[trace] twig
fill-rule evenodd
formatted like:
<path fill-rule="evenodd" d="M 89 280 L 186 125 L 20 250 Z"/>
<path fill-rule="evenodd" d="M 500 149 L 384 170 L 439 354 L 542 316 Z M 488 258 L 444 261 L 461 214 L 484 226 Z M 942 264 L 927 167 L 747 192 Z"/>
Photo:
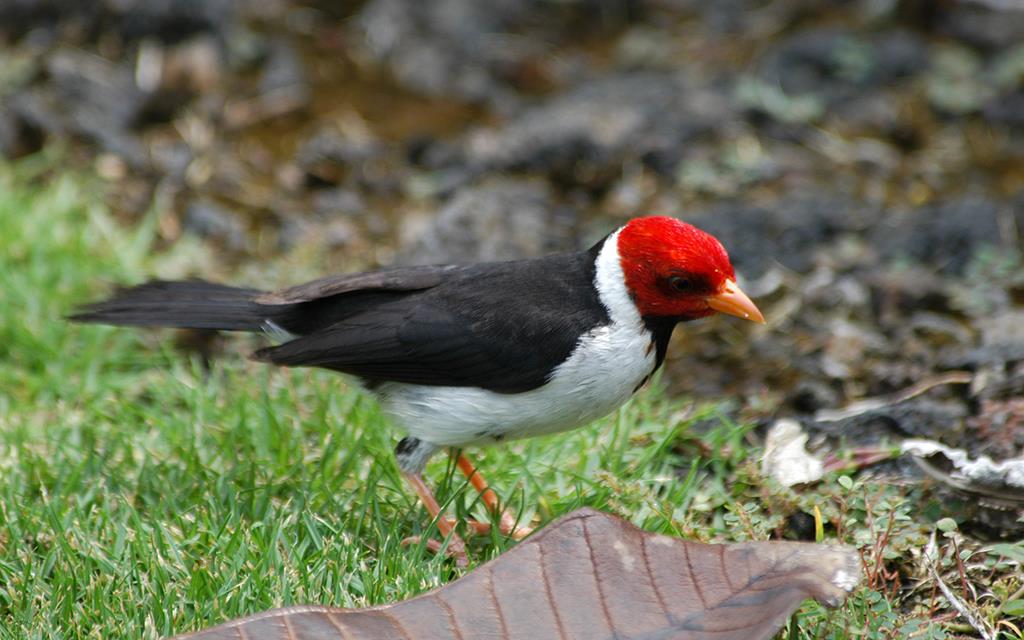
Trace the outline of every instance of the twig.
<path fill-rule="evenodd" d="M 972 611 L 969 606 L 953 593 L 941 578 L 934 564 L 930 568 L 930 572 L 938 587 L 941 592 L 950 604 L 984 640 L 998 640 L 994 631 L 990 630 L 987 624 Z"/>
<path fill-rule="evenodd" d="M 827 472 L 837 471 L 850 472 L 891 459 L 899 455 L 899 449 L 890 448 L 868 447 L 855 449 L 850 452 L 850 458 L 842 457 L 834 453 L 826 456 L 823 469 Z"/>
<path fill-rule="evenodd" d="M 832 422 L 850 418 L 909 400 L 935 387 L 948 384 L 969 384 L 974 376 L 968 371 L 951 371 L 926 379 L 894 394 L 860 400 L 837 410 L 820 410 L 815 415 L 815 421 L 820 422 Z"/>
<path fill-rule="evenodd" d="M 953 553 L 957 568 L 958 573 L 961 583 L 961 588 L 965 595 L 969 593 L 973 595 L 973 591 L 969 588 L 967 580 L 966 573 L 961 556 L 959 546 L 956 539 L 954 537 L 951 541 L 953 546 Z M 973 603 L 977 605 L 976 598 L 972 598 L 976 601 Z"/>

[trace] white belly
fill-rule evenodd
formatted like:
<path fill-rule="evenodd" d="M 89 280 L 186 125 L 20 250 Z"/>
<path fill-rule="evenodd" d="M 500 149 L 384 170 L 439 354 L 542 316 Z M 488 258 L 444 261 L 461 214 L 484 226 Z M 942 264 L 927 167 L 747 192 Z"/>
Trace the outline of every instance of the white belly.
<path fill-rule="evenodd" d="M 586 424 L 611 412 L 628 400 L 654 370 L 656 359 L 652 337 L 637 317 L 635 321 L 615 322 L 584 335 L 570 357 L 556 369 L 549 382 L 538 388 L 524 393 L 502 394 L 477 388 L 428 386 L 386 382 L 377 389 L 385 412 L 413 437 L 441 446 L 464 446 L 539 435 L 566 430 Z"/>

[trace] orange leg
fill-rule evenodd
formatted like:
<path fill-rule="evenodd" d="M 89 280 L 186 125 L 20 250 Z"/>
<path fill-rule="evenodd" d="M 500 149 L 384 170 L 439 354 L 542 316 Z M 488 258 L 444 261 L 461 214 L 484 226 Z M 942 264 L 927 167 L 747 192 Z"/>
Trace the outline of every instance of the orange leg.
<path fill-rule="evenodd" d="M 494 514 L 499 515 L 500 519 L 499 529 L 503 534 L 508 535 L 518 540 L 523 538 L 532 532 L 532 528 L 526 527 L 516 527 L 514 518 L 508 513 L 501 509 L 498 497 L 472 463 L 462 452 L 458 452 L 456 459 L 457 464 L 460 470 L 479 493 L 486 507 Z M 469 524 L 479 533 L 486 533 L 490 528 L 486 523 L 470 522 Z"/>
<path fill-rule="evenodd" d="M 465 549 L 465 545 L 461 538 L 454 530 L 453 522 L 448 518 L 441 516 L 441 509 L 431 490 L 424 482 L 420 474 L 402 473 L 406 480 L 416 493 L 432 518 L 436 520 L 438 529 L 442 535 L 449 538 L 448 553 L 455 557 L 458 565 L 463 567 L 468 565 L 468 560 Z M 440 545 L 433 541 L 428 541 L 428 546 L 432 551 L 436 552 L 440 549 Z M 419 540 L 414 537 L 402 542 L 414 542 Z"/>

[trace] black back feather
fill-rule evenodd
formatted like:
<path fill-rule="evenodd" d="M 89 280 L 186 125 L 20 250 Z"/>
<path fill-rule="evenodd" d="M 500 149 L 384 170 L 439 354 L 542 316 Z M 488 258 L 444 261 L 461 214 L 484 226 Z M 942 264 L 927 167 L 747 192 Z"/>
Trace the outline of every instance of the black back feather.
<path fill-rule="evenodd" d="M 358 375 L 372 385 L 390 381 L 442 386 L 473 386 L 506 393 L 527 391 L 545 384 L 553 370 L 571 354 L 582 334 L 611 321 L 594 288 L 595 263 L 601 243 L 589 251 L 524 261 L 454 266 L 399 268 L 370 273 L 333 276 L 272 293 L 199 281 L 155 281 L 120 291 L 107 300 L 85 307 L 70 318 L 76 322 L 260 332 L 269 321 L 298 337 L 283 344 L 256 351 L 255 359 L 288 366 L 316 366 Z"/>

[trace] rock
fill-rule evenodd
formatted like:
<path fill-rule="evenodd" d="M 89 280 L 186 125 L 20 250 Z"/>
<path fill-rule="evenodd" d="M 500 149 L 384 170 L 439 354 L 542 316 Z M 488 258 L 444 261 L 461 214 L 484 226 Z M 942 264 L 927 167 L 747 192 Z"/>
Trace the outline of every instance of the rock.
<path fill-rule="evenodd" d="M 270 93 L 283 90 L 308 94 L 309 90 L 307 73 L 298 52 L 287 42 L 283 40 L 274 40 L 270 47 L 267 61 L 264 66 L 259 88 L 262 93 Z"/>
<path fill-rule="evenodd" d="M 303 143 L 296 154 L 296 161 L 302 166 L 307 166 L 325 160 L 341 164 L 346 164 L 358 162 L 368 159 L 372 155 L 374 146 L 370 141 L 362 139 L 354 139 L 329 130 L 320 130 Z"/>
<path fill-rule="evenodd" d="M 808 377 L 798 383 L 787 399 L 789 406 L 795 411 L 801 414 L 811 414 L 822 409 L 834 407 L 838 404 L 839 396 L 836 390 L 822 380 L 812 377 Z"/>
<path fill-rule="evenodd" d="M 948 275 L 961 275 L 978 251 L 985 247 L 1001 246 L 1005 241 L 1000 228 L 1000 205 L 994 201 L 979 197 L 968 197 L 890 214 L 881 219 L 870 235 L 870 242 L 886 261 L 909 260 L 933 267 Z"/>
<path fill-rule="evenodd" d="M 314 212 L 323 218 L 341 216 L 357 216 L 367 212 L 367 205 L 363 199 L 357 191 L 345 188 L 320 189 L 313 195 L 312 202 Z"/>
<path fill-rule="evenodd" d="M 927 349 L 932 350 L 964 345 L 972 342 L 973 336 L 970 330 L 962 323 L 947 315 L 924 311 L 913 312 L 909 319 L 901 322 L 911 334 L 922 339 L 926 344 Z"/>
<path fill-rule="evenodd" d="M 67 126 L 58 110 L 53 91 L 41 86 L 31 87 L 12 96 L 7 101 L 7 106 L 15 117 L 25 126 L 37 131 L 41 135 L 65 135 L 67 131 Z"/>
<path fill-rule="evenodd" d="M 944 358 L 947 364 L 979 370 L 992 369 L 1001 380 L 1005 378 L 1008 365 L 1024 361 L 1024 311 L 1014 309 L 981 318 L 975 322 L 981 333 L 981 343 L 972 348 L 966 349 L 955 355 Z"/>
<path fill-rule="evenodd" d="M 404 263 L 413 264 L 507 260 L 538 256 L 553 252 L 577 248 L 573 231 L 576 220 L 574 212 L 553 202 L 550 192 L 542 183 L 508 179 L 502 179 L 463 189 L 449 199 L 437 215 L 428 221 L 424 228 L 409 227 L 400 254 Z"/>
<path fill-rule="evenodd" d="M 987 74 L 996 90 L 994 97 L 982 107 L 982 114 L 986 120 L 1001 124 L 1018 134 L 1024 130 L 1024 46 L 1016 46 L 995 56 L 991 62 Z"/>
<path fill-rule="evenodd" d="M 534 45 L 525 45 L 528 49 L 500 51 L 497 47 L 484 46 L 485 40 L 507 32 L 527 15 L 530 3 L 511 0 L 484 3 L 462 0 L 447 0 L 435 3 L 421 3 L 414 0 L 373 0 L 365 6 L 354 21 L 355 35 L 366 57 L 387 65 L 399 83 L 413 90 L 439 96 L 454 94 L 470 100 L 485 102 L 496 98 L 495 94 L 503 91 L 502 72 L 509 72 L 505 66 L 528 55 L 538 53 Z"/>
<path fill-rule="evenodd" d="M 202 199 L 193 201 L 186 210 L 183 222 L 183 226 L 185 230 L 204 238 L 211 238 L 221 243 L 230 250 L 243 250 L 246 244 L 246 230 L 241 220 L 233 213 L 211 201 Z"/>
<path fill-rule="evenodd" d="M 134 42 L 150 36 L 166 42 L 176 42 L 200 32 L 219 32 L 233 23 L 238 0 L 119 0 L 115 2 L 82 2 L 75 0 L 17 0 L 0 3 L 0 32 L 9 38 L 16 39 L 36 29 L 53 29 L 57 28 L 95 38 L 114 31 L 123 42 Z M 75 30 L 66 28 L 75 24 Z"/>
<path fill-rule="evenodd" d="M 16 115 L 6 108 L 0 108 L 0 157 L 7 158 L 12 158 L 16 156 L 20 134 L 21 126 Z"/>
<path fill-rule="evenodd" d="M 1024 388 L 1017 379 L 1016 396 L 998 399 L 988 398 L 981 400 L 977 414 L 969 418 L 967 422 L 969 428 L 973 430 L 980 445 L 979 451 L 1002 458 L 1014 458 L 1023 459 L 1024 453 L 1024 399 L 1020 395 Z"/>
<path fill-rule="evenodd" d="M 219 33 L 236 23 L 235 9 L 240 3 L 236 0 L 120 0 L 115 3 L 104 3 L 114 8 L 112 12 L 117 21 L 119 34 L 129 42 L 148 37 L 154 37 L 166 42 L 178 42 L 199 33 Z"/>
<path fill-rule="evenodd" d="M 953 310 L 947 281 L 932 270 L 920 265 L 911 265 L 897 269 L 876 267 L 865 274 L 864 281 L 870 289 L 873 314 L 883 325 L 896 326 L 905 324 L 908 316 L 918 312 L 928 311 L 947 315 Z"/>
<path fill-rule="evenodd" d="M 36 151 L 40 148 L 42 140 L 39 129 L 33 126 L 23 118 L 19 114 L 14 108 L 0 106 L 0 158 L 9 159 L 15 159 Z"/>
<path fill-rule="evenodd" d="M 841 197 L 822 194 L 784 196 L 784 198 L 766 207 L 734 202 L 718 204 L 707 210 L 686 215 L 685 219 L 719 238 L 727 248 L 737 270 L 755 277 L 770 270 L 776 262 L 794 271 L 805 273 L 813 269 L 815 252 L 822 251 L 842 233 L 858 231 L 874 221 L 878 214 L 873 209 Z"/>
<path fill-rule="evenodd" d="M 583 84 L 571 91 L 557 95 L 526 111 L 503 126 L 478 130 L 465 138 L 464 147 L 468 163 L 479 171 L 520 171 L 553 174 L 559 182 L 605 189 L 619 173 L 624 162 L 643 161 L 666 167 L 675 167 L 690 140 L 713 129 L 720 121 L 729 119 L 731 110 L 727 98 L 707 88 L 698 88 L 679 74 L 650 72 L 615 75 Z"/>
<path fill-rule="evenodd" d="M 290 44 L 283 40 L 273 40 L 269 46 L 256 95 L 238 100 L 231 101 L 226 105 L 224 113 L 226 124 L 232 128 L 242 128 L 264 121 L 294 113 L 308 107 L 312 98 L 312 92 L 304 65 L 297 51 Z"/>
<path fill-rule="evenodd" d="M 1024 354 L 1024 310 L 1011 310 L 983 319 L 979 322 L 982 338 L 982 345 L 996 349 L 1005 349 L 1009 351 L 1017 351 Z"/>
<path fill-rule="evenodd" d="M 839 123 L 861 127 L 882 126 L 889 134 L 905 135 L 906 125 L 897 121 L 899 113 L 891 96 L 881 92 L 885 88 L 906 84 L 929 65 L 929 49 L 926 41 L 915 33 L 901 30 L 860 31 L 833 27 L 810 27 L 791 36 L 770 47 L 756 63 L 757 72 L 752 76 L 741 77 L 736 86 L 737 99 L 748 111 L 752 120 L 769 136 L 787 135 L 802 138 L 812 133 L 803 125 L 827 118 L 838 118 Z M 836 124 L 831 124 L 825 128 L 830 131 Z M 788 131 L 779 125 L 791 126 Z"/>
<path fill-rule="evenodd" d="M 918 73 L 928 65 L 928 49 L 924 40 L 912 32 L 895 30 L 866 34 L 830 27 L 812 27 L 789 37 L 768 51 L 758 63 L 760 79 L 770 85 L 779 87 L 784 94 L 791 96 L 813 94 L 831 105 L 837 105 L 857 95 L 863 94 L 865 89 L 883 86 Z"/>
<path fill-rule="evenodd" d="M 890 344 L 882 335 L 863 326 L 836 319 L 829 325 L 825 347 L 821 357 L 821 365 L 825 374 L 837 380 L 845 380 L 852 377 L 864 367 L 864 359 L 873 354 L 885 353 Z"/>
<path fill-rule="evenodd" d="M 838 275 L 830 268 L 822 267 L 815 271 L 806 282 L 803 292 L 805 304 L 820 309 L 843 310 L 853 312 L 868 308 L 869 294 L 864 284 L 856 277 Z M 857 332 L 857 329 L 849 329 L 843 326 L 843 320 L 836 319 L 837 326 L 829 327 L 835 331 L 829 331 L 829 339 L 833 340 L 850 331 Z"/>
<path fill-rule="evenodd" d="M 816 530 L 816 521 L 813 515 L 800 511 L 790 515 L 786 520 L 786 529 L 784 535 L 785 539 L 800 540 L 810 542 L 815 541 L 817 537 Z"/>
<path fill-rule="evenodd" d="M 52 102 L 66 128 L 98 144 L 103 150 L 119 155 L 135 168 L 144 168 L 148 163 L 145 149 L 132 130 L 139 122 L 148 105 L 149 96 L 136 87 L 133 77 L 133 72 L 128 66 L 115 64 L 93 55 L 70 51 L 60 51 L 51 56 L 47 62 L 47 69 L 53 82 L 43 96 L 52 91 Z M 60 133 L 59 129 L 47 133 Z"/>
<path fill-rule="evenodd" d="M 1018 90 L 997 95 L 984 106 L 982 113 L 986 120 L 1014 128 L 1018 130 L 1024 129 L 1024 88 Z"/>
<path fill-rule="evenodd" d="M 984 77 L 984 60 L 968 47 L 952 44 L 936 47 L 930 69 L 925 76 L 925 93 L 933 109 L 939 114 L 945 117 L 961 117 L 979 111 L 987 100 L 991 99 L 994 90 Z"/>
<path fill-rule="evenodd" d="M 530 89 L 531 84 L 546 85 L 544 66 L 551 58 L 552 47 L 575 33 L 585 33 L 590 26 L 605 24 L 610 16 L 626 21 L 640 13 L 639 0 L 572 0 L 554 3 L 543 0 L 497 0 L 486 2 L 471 0 L 447 0 L 425 3 L 414 0 L 370 0 L 353 20 L 352 32 L 364 58 L 387 66 L 399 84 L 415 91 L 446 97 L 456 96 L 471 101 L 489 104 L 508 114 L 519 103 L 519 89 Z M 529 37 L 515 37 L 522 31 L 529 31 Z"/>
<path fill-rule="evenodd" d="M 994 52 L 1006 50 L 1024 41 L 1024 11 L 1008 2 L 1001 9 L 994 3 L 989 6 L 979 2 L 956 2 L 938 5 L 936 30 L 945 35 L 981 50 Z"/>
<path fill-rule="evenodd" d="M 186 143 L 172 140 L 166 141 L 160 140 L 150 145 L 150 153 L 154 167 L 160 172 L 180 183 L 184 183 L 189 165 L 194 159 L 193 151 Z"/>
<path fill-rule="evenodd" d="M 34 29 L 40 28 L 54 30 L 62 23 L 84 22 L 89 18 L 89 14 L 95 12 L 96 8 L 89 3 L 83 3 L 76 0 L 20 0 L 0 2 L 0 32 L 5 40 L 16 40 L 24 36 Z"/>
<path fill-rule="evenodd" d="M 345 178 L 353 173 L 358 173 L 361 166 L 383 153 L 383 147 L 372 137 L 361 135 L 348 135 L 329 129 L 321 129 L 300 145 L 295 157 L 295 163 L 313 182 L 328 185 L 339 185 Z"/>
<path fill-rule="evenodd" d="M 151 39 L 143 41 L 139 47 L 135 70 L 135 80 L 140 89 L 149 93 L 159 92 L 169 97 L 189 96 L 216 91 L 221 85 L 227 72 L 223 53 L 216 39 L 209 35 L 201 35 L 182 42 L 169 45 Z"/>

